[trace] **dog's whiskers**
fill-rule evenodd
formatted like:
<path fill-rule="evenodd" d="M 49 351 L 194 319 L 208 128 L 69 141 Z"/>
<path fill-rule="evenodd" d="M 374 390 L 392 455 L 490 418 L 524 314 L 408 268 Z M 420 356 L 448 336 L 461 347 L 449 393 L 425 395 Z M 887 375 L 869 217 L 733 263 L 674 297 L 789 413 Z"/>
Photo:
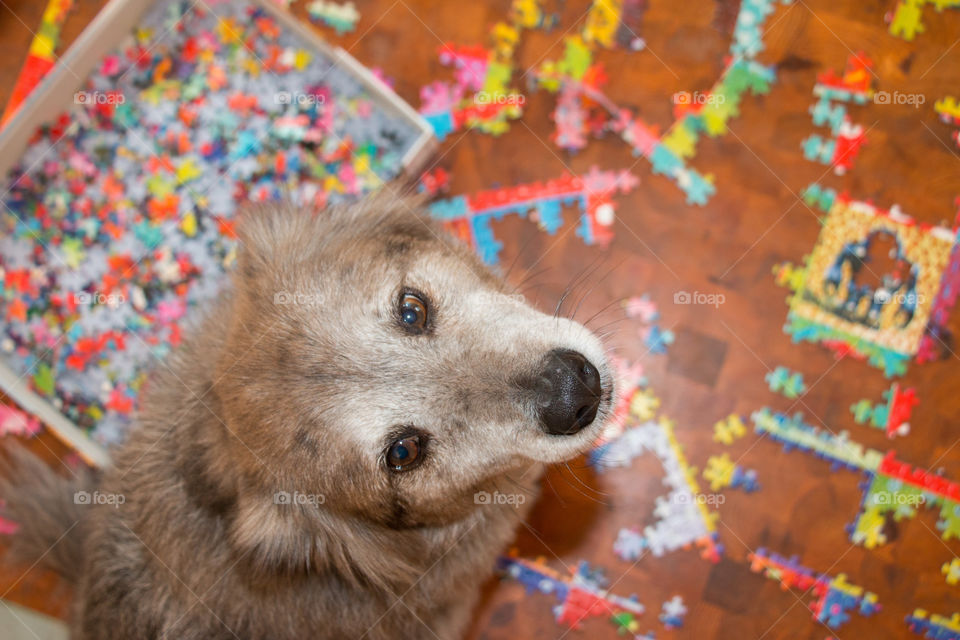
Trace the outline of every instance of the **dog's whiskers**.
<path fill-rule="evenodd" d="M 554 320 L 558 319 L 562 305 L 566 298 L 583 278 L 589 276 L 588 270 L 590 270 L 596 266 L 598 262 L 601 262 L 605 254 L 601 254 L 580 270 L 566 287 L 557 304 L 554 314 Z"/>
<path fill-rule="evenodd" d="M 569 317 L 569 319 L 573 320 L 581 305 L 592 292 L 609 276 L 623 265 L 625 259 L 621 259 L 620 262 L 613 266 L 590 287 L 583 295 L 577 303 L 573 311 Z"/>

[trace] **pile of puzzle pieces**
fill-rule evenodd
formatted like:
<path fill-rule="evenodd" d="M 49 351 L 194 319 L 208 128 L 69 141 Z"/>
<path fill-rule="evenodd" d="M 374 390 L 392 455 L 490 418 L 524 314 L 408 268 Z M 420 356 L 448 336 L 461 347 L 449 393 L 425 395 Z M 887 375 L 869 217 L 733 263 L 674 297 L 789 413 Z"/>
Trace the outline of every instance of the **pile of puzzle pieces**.
<path fill-rule="evenodd" d="M 890 438 L 907 435 L 910 430 L 909 422 L 913 409 L 919 402 L 914 389 L 901 390 L 899 383 L 893 383 L 890 389 L 883 393 L 884 402 L 875 405 L 866 399 L 861 400 L 851 406 L 851 410 L 857 423 L 866 424 L 885 431 L 886 435 Z"/>
<path fill-rule="evenodd" d="M 845 575 L 830 576 L 826 574 L 819 574 L 799 563 L 797 557 L 788 559 L 761 548 L 750 554 L 751 570 L 756 573 L 763 573 L 769 578 L 779 581 L 783 589 L 797 589 L 804 592 L 812 592 L 815 598 L 809 608 L 816 620 L 832 628 L 837 628 L 850 620 L 849 611 L 856 611 L 862 616 L 871 616 L 880 609 L 876 595 L 848 582 Z"/>
<path fill-rule="evenodd" d="M 925 26 L 922 21 L 922 14 L 924 5 L 933 5 L 939 13 L 948 8 L 960 8 L 960 0 L 899 0 L 894 10 L 885 16 L 886 20 L 889 24 L 889 33 L 908 41 L 913 41 L 917 34 L 925 32 Z"/>
<path fill-rule="evenodd" d="M 613 238 L 612 226 L 616 210 L 613 195 L 627 193 L 635 188 L 639 181 L 627 171 L 602 171 L 594 167 L 581 177 L 568 174 L 545 182 L 536 182 L 505 188 L 485 190 L 469 196 L 459 196 L 433 202 L 429 208 L 431 215 L 442 222 L 447 229 L 474 249 L 487 264 L 497 264 L 502 245 L 493 234 L 492 222 L 509 214 L 524 217 L 531 215 L 542 229 L 552 235 L 563 225 L 562 206 L 574 204 L 578 205 L 581 213 L 577 234 L 585 243 L 606 246 Z"/>
<path fill-rule="evenodd" d="M 548 567 L 542 559 L 532 561 L 510 555 L 498 558 L 497 570 L 503 577 L 513 579 L 523 584 L 528 593 L 536 591 L 553 596 L 560 603 L 553 609 L 557 622 L 570 629 L 580 629 L 584 620 L 591 617 L 606 617 L 618 626 L 618 631 L 635 633 L 638 624 L 636 618 L 644 613 L 645 609 L 635 596 L 624 597 L 613 594 L 605 589 L 606 583 L 602 570 L 592 570 L 586 562 L 582 561 L 578 564 L 572 576 L 564 576 Z"/>
<path fill-rule="evenodd" d="M 190 308 L 215 300 L 235 257 L 234 215 L 238 202 L 285 198 L 308 207 L 360 197 L 401 172 L 404 157 L 421 133 L 398 115 L 391 115 L 353 74 L 282 26 L 262 7 L 240 0 L 217 4 L 216 14 L 200 3 L 191 9 L 179 2 L 157 2 L 125 40 L 101 60 L 71 110 L 37 133 L 17 169 L 3 179 L 0 236 L 0 351 L 11 369 L 26 375 L 31 387 L 102 444 L 121 441 L 137 406 L 139 392 L 151 368 L 181 340 L 181 326 Z"/>
<path fill-rule="evenodd" d="M 814 134 L 805 139 L 802 144 L 805 159 L 830 166 L 838 176 L 852 168 L 866 139 L 862 125 L 854 124 L 847 113 L 845 103 L 865 104 L 873 98 L 872 79 L 872 61 L 861 53 L 849 57 L 844 75 L 838 76 L 831 71 L 819 75 L 813 93 L 819 99 L 810 109 L 814 125 L 831 129 L 832 138 L 825 138 Z"/>
<path fill-rule="evenodd" d="M 907 616 L 906 621 L 911 631 L 918 635 L 923 634 L 928 640 L 960 640 L 960 613 L 955 613 L 949 618 L 936 614 L 929 615 L 924 609 L 916 609 L 912 615 Z"/>

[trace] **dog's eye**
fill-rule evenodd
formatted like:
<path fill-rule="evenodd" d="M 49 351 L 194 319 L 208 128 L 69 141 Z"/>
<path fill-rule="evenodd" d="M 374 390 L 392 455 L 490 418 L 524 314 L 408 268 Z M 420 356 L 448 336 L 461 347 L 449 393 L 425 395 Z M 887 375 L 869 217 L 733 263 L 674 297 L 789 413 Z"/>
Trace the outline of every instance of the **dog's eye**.
<path fill-rule="evenodd" d="M 396 471 L 403 471 L 414 467 L 420 458 L 421 448 L 420 436 L 410 436 L 397 440 L 392 444 L 387 452 L 386 461 L 391 470 Z"/>
<path fill-rule="evenodd" d="M 426 327 L 427 319 L 427 305 L 420 297 L 412 293 L 406 293 L 402 296 L 399 311 L 401 323 L 406 327 L 414 331 L 421 331 Z"/>

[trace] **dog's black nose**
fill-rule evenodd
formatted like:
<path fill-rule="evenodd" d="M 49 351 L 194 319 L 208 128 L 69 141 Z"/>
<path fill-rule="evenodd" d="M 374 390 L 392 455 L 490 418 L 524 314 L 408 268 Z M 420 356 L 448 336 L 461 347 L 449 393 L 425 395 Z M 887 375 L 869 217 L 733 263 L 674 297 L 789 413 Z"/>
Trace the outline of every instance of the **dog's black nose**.
<path fill-rule="evenodd" d="M 547 355 L 544 369 L 540 376 L 538 384 L 540 421 L 548 433 L 556 435 L 571 435 L 586 427 L 595 419 L 600 402 L 601 390 L 600 375 L 596 367 L 579 352 L 565 349 L 555 349 Z"/>

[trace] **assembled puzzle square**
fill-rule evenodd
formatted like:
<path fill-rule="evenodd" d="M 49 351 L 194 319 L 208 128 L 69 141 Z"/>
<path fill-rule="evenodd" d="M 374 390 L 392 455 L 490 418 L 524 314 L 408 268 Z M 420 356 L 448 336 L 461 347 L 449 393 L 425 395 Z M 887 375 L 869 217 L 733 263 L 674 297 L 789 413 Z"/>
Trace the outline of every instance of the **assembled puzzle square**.
<path fill-rule="evenodd" d="M 956 230 L 918 223 L 895 208 L 885 211 L 868 204 L 840 197 L 834 202 L 801 278 L 794 281 L 786 330 L 797 341 L 821 342 L 838 351 L 863 357 L 889 374 L 903 374 L 908 360 L 918 355 L 926 342 L 936 340 L 940 328 L 933 320 L 933 311 L 947 298 L 955 297 L 949 275 L 956 270 Z M 892 266 L 888 271 L 877 273 L 869 257 L 872 245 L 883 241 L 892 246 L 890 258 Z"/>

